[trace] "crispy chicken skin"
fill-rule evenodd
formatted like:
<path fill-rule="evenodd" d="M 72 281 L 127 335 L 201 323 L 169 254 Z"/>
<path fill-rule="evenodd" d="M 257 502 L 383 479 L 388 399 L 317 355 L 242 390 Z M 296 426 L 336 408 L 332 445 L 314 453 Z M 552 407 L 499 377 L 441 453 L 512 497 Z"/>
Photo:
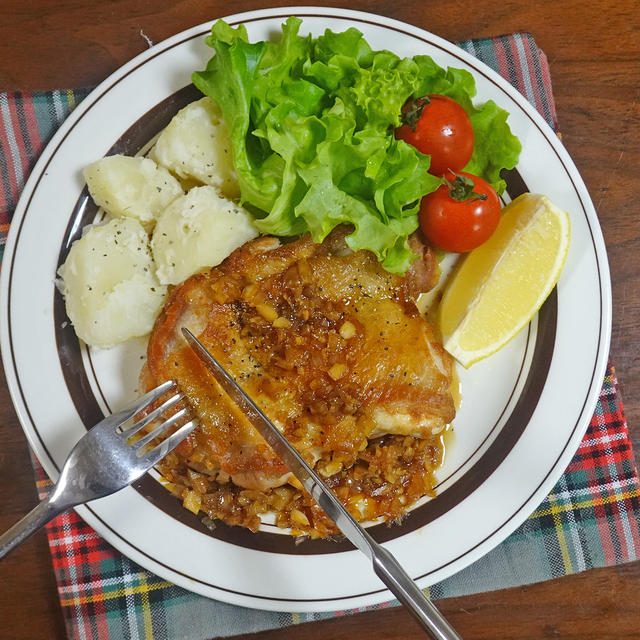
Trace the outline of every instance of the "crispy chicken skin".
<path fill-rule="evenodd" d="M 264 491 L 291 482 L 296 485 L 285 466 L 216 383 L 181 336 L 181 327 L 188 327 L 253 398 L 310 463 L 326 478 L 353 466 L 372 439 L 390 434 L 428 439 L 441 432 L 455 415 L 451 392 L 451 363 L 427 321 L 421 317 L 413 301 L 421 291 L 431 287 L 438 275 L 433 253 L 414 237 L 412 247 L 419 257 L 404 278 L 385 271 L 369 251 L 347 252 L 343 230 L 336 230 L 320 245 L 305 237 L 285 245 L 268 236 L 244 244 L 217 268 L 193 276 L 173 290 L 151 334 L 142 384 L 149 388 L 170 377 L 178 381 L 202 424 L 177 450 L 177 464 L 243 488 Z"/>

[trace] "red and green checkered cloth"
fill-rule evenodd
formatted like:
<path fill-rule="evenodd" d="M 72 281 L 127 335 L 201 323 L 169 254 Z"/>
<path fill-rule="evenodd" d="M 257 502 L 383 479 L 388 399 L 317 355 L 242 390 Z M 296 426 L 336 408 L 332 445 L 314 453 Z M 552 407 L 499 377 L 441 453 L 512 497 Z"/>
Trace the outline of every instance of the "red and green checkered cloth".
<path fill-rule="evenodd" d="M 637 560 L 640 556 L 640 487 L 614 369 L 609 365 L 596 409 L 588 430 L 569 467 L 544 502 L 509 538 L 473 565 L 427 590 L 432 598 L 449 597 L 541 581 L 589 569 Z M 72 511 L 55 519 L 47 528 L 58 589 L 69 637 L 93 640 L 98 638 L 195 639 L 230 636 L 332 617 L 350 612 L 300 614 L 251 610 L 218 602 L 190 593 L 146 571 L 112 548 Z M 86 90 L 23 94 L 0 94 L 0 223 L 2 251 L 13 210 L 31 167 L 45 144 L 74 106 L 88 94 Z M 521 91 L 553 127 L 557 124 L 547 61 L 529 34 L 520 33 L 501 37 L 464 42 L 459 45 L 495 69 Z M 38 487 L 43 498 L 52 486 L 40 466 L 36 464 Z"/>

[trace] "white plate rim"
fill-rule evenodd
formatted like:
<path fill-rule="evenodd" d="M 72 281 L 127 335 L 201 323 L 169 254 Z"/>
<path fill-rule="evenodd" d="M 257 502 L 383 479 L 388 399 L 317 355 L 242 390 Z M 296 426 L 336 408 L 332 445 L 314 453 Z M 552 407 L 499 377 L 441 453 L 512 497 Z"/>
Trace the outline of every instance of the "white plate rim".
<path fill-rule="evenodd" d="M 448 566 L 452 573 L 478 558 L 495 545 L 498 537 L 502 539 L 517 527 L 524 518 L 522 512 L 536 506 L 545 495 L 566 466 L 582 435 L 595 406 L 597 395 L 606 366 L 611 324 L 611 299 L 606 253 L 594 210 L 585 187 L 566 151 L 558 142 L 556 150 L 570 169 L 578 191 L 594 224 L 591 230 L 600 270 L 600 284 L 602 288 L 602 332 L 599 338 L 602 346 L 599 350 L 591 385 L 586 394 L 587 400 L 572 435 L 559 455 L 556 463 L 538 489 L 522 507 L 505 521 L 497 536 L 485 541 Z M 23 202 L 35 190 L 37 179 L 51 159 L 51 149 L 67 135 L 73 123 L 117 78 L 134 70 L 151 57 L 181 40 L 187 40 L 210 25 L 206 23 L 182 32 L 141 54 L 125 65 L 97 87 L 74 112 L 58 131 L 36 165 L 25 187 L 21 201 L 16 212 L 4 255 L 12 263 L 16 222 L 21 224 L 25 206 Z M 447 49 L 453 48 L 450 43 L 416 28 L 397 21 L 362 12 L 318 7 L 285 7 L 248 12 L 227 17 L 229 21 L 253 21 L 289 14 L 338 17 L 355 22 L 369 22 L 405 32 L 416 33 Z M 279 610 L 285 605 L 291 610 L 326 610 L 338 607 L 367 605 L 387 599 L 389 594 L 382 590 L 376 590 L 362 597 L 348 598 L 307 603 L 300 609 L 296 603 L 281 598 L 271 601 L 267 599 L 250 600 L 231 598 L 230 602 Z M 7 322 L 2 322 L 2 351 L 10 391 L 20 419 L 31 445 L 39 456 L 48 473 L 54 472 L 54 465 L 43 452 L 36 435 L 28 428 L 29 418 L 19 398 L 19 381 L 7 365 L 7 346 L 11 344 Z M 160 575 L 167 578 L 167 571 L 104 530 L 98 517 L 87 507 L 80 507 L 77 512 L 110 542 L 121 549 L 127 555 Z M 456 55 L 483 67 L 484 71 L 522 106 L 540 126 L 546 127 L 538 113 L 507 82 L 474 58 L 456 48 Z M 201 590 L 188 577 L 170 572 L 168 579 L 197 592 L 212 595 L 210 590 Z M 1 307 L 4 314 L 7 302 L 9 276 L 5 275 L 8 270 L 4 268 L 1 287 Z M 219 592 L 212 596 L 224 599 Z"/>

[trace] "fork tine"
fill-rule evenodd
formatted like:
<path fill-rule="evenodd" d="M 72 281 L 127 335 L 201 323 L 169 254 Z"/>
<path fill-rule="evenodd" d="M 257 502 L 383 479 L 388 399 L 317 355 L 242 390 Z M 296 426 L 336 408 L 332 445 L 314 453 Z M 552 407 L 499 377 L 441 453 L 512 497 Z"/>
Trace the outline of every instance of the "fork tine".
<path fill-rule="evenodd" d="M 119 416 L 122 416 L 118 425 L 120 427 L 122 423 L 127 421 L 146 407 L 158 399 L 177 384 L 172 380 L 168 380 L 145 394 L 126 410 L 120 412 Z"/>
<path fill-rule="evenodd" d="M 184 397 L 181 393 L 177 393 L 166 401 L 159 407 L 148 414 L 142 419 L 134 424 L 131 428 L 122 431 L 122 435 L 127 439 L 134 435 L 153 421 L 178 402 Z"/>
<path fill-rule="evenodd" d="M 135 448 L 139 450 L 145 447 L 147 444 L 160 435 L 170 427 L 184 417 L 187 413 L 187 409 L 183 408 L 146 434 L 132 445 Z"/>
<path fill-rule="evenodd" d="M 198 424 L 198 420 L 194 419 L 182 426 L 174 433 L 150 451 L 144 456 L 144 461 L 152 466 L 158 462 L 178 445 L 185 438 L 195 429 Z"/>

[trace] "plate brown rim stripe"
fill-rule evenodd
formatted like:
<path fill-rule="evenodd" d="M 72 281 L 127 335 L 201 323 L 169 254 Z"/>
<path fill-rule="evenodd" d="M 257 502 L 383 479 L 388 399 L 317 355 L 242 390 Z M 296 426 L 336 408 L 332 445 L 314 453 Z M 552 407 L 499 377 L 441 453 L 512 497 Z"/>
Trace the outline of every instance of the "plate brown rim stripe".
<path fill-rule="evenodd" d="M 237 546 L 275 553 L 306 555 L 334 553 L 352 550 L 353 546 L 341 537 L 331 540 L 307 540 L 300 546 L 293 537 L 272 531 L 253 532 L 218 521 L 214 530 L 207 528 L 198 517 L 190 512 L 151 475 L 146 475 L 133 487 L 155 506 L 174 519 L 204 534 Z M 368 529 L 375 539 L 382 542 L 394 539 L 421 527 L 449 510 L 475 490 L 499 464 L 506 452 L 494 442 L 457 480 L 437 497 L 412 510 L 400 523 L 390 527 L 384 523 L 372 526 Z M 58 352 L 65 355 L 61 360 L 62 370 L 69 394 L 79 415 L 86 417 L 84 424 L 88 429 L 104 416 L 84 366 L 81 347 L 66 315 L 61 293 L 54 287 L 54 322 Z M 191 84 L 175 92 L 153 107 L 132 124 L 107 152 L 106 156 L 118 153 L 134 155 L 165 126 L 179 109 L 202 94 Z M 71 244 L 81 236 L 83 226 L 94 221 L 98 208 L 89 198 L 85 186 L 71 214 L 58 259 L 58 267 L 65 261 Z M 520 383 L 530 346 L 528 339 L 519 371 L 510 394 L 493 426 L 479 445 L 443 482 L 453 477 L 472 460 L 494 434 L 506 412 Z M 519 416 L 514 407 L 497 440 L 515 443 L 528 420 Z M 513 199 L 528 189 L 518 170 L 510 170 L 505 176 L 509 182 L 509 195 Z M 87 349 L 86 354 L 96 388 L 107 410 L 109 406 L 94 369 L 91 351 Z M 504 433 L 515 429 L 516 437 L 505 438 Z M 535 369 L 541 376 L 541 366 Z M 527 332 L 530 340 L 531 332 L 530 326 Z"/>
<path fill-rule="evenodd" d="M 582 210 L 591 238 L 591 243 L 594 248 L 594 252 L 598 274 L 598 288 L 600 307 L 600 324 L 598 336 L 598 347 L 602 341 L 602 316 L 603 306 L 602 275 L 599 256 L 596 250 L 593 230 L 586 209 L 583 197 L 576 187 L 572 174 L 568 171 L 565 163 L 555 148 L 551 146 L 552 151 L 556 154 L 566 173 L 582 206 Z M 128 546 L 158 565 L 163 566 L 177 575 L 181 575 L 204 585 L 256 599 L 287 602 L 293 602 L 297 599 L 270 598 L 247 594 L 215 586 L 203 581 L 195 579 L 158 561 L 125 540 L 99 517 L 91 508 L 87 507 L 90 512 L 111 532 Z M 357 23 L 371 24 L 375 26 L 393 30 L 426 43 L 435 48 L 445 50 L 448 54 L 461 59 L 461 57 L 424 37 L 403 30 L 391 25 L 381 25 L 376 22 L 361 17 L 337 16 L 325 13 L 314 13 L 296 14 L 303 16 L 323 17 L 328 19 L 336 18 Z M 25 410 L 33 428 L 32 432 L 37 438 L 48 457 L 50 465 L 57 468 L 43 441 L 41 436 L 34 423 L 18 373 L 12 334 L 9 329 L 8 334 L 11 357 L 16 382 Z M 591 383 L 588 387 L 582 409 L 572 431 L 555 464 L 538 486 L 538 490 L 552 472 L 564 453 L 576 430 L 578 425 L 581 421 L 593 387 L 597 365 L 599 360 L 599 353 L 597 350 L 591 378 Z M 24 214 L 19 224 L 15 244 L 17 245 L 30 204 L 36 189 L 57 150 L 76 124 L 75 121 L 55 147 L 36 180 L 35 185 L 28 199 Z M 88 105 L 85 113 L 91 108 L 96 101 L 122 79 L 154 57 L 177 45 L 183 43 L 207 32 L 207 30 L 185 38 L 158 52 L 142 61 L 113 83 Z M 8 289 L 8 298 L 9 304 L 11 297 L 13 273 L 16 251 L 12 250 Z M 502 528 L 520 512 L 534 495 L 534 491 L 524 504 L 490 535 L 485 540 L 489 538 Z M 481 69 L 471 62 L 464 60 L 465 64 L 469 65 L 479 74 L 489 79 L 492 84 L 498 84 Z M 291 14 L 270 15 L 243 20 L 247 22 L 269 19 L 277 19 Z M 356 594 L 341 598 L 315 598 L 308 601 L 316 601 L 350 599 L 367 594 Z M 548 141 L 546 133 L 534 119 L 524 110 L 525 115 Z M 7 327 L 11 326 L 10 304 L 7 307 Z M 456 560 L 461 558 L 481 544 L 484 540 L 462 554 Z M 78 118 L 84 117 L 84 112 Z M 367 593 L 378 593 L 375 591 Z M 235 24 L 242 21 L 238 20 Z"/>

